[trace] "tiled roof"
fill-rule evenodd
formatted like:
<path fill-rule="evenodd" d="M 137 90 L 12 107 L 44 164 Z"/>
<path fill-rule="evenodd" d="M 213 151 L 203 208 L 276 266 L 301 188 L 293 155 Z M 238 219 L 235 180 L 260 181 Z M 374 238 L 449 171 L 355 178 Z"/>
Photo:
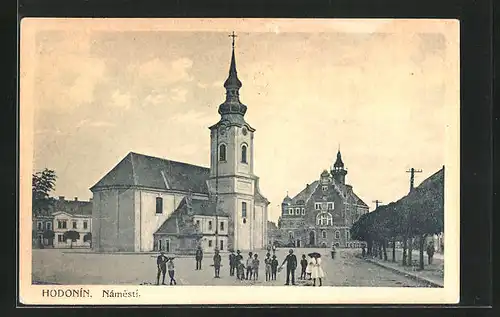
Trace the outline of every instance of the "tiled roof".
<path fill-rule="evenodd" d="M 352 191 L 351 190 L 351 194 L 354 199 L 354 200 L 356 203 L 357 204 L 368 208 L 368 205 L 363 201 Z"/>
<path fill-rule="evenodd" d="M 93 191 L 100 188 L 112 186 L 135 186 L 166 190 L 169 189 L 181 191 L 208 194 L 208 190 L 206 182 L 209 177 L 209 168 L 164 159 L 130 152 L 127 156 L 90 189 Z"/>
<path fill-rule="evenodd" d="M 306 187 L 294 197 L 293 196 L 291 204 L 297 204 L 298 201 L 303 200 L 305 203 L 308 200 L 316 188 L 319 183 L 319 181 L 317 180 L 313 182 L 313 183 Z"/>
<path fill-rule="evenodd" d="M 91 201 L 83 201 L 59 200 L 55 200 L 51 208 L 50 213 L 60 212 L 60 211 L 68 213 L 74 215 L 92 215 L 92 211 L 93 205 Z"/>

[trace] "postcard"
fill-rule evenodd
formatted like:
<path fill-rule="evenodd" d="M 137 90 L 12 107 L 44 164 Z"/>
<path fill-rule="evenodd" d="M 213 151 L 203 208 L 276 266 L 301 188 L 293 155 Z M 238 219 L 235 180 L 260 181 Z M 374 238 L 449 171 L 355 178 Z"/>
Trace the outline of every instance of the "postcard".
<path fill-rule="evenodd" d="M 163 305 L 200 304 L 409 304 L 458 303 L 460 282 L 459 67 L 459 24 L 457 20 L 419 19 L 178 19 L 24 18 L 20 30 L 20 117 L 19 301 L 27 305 Z"/>

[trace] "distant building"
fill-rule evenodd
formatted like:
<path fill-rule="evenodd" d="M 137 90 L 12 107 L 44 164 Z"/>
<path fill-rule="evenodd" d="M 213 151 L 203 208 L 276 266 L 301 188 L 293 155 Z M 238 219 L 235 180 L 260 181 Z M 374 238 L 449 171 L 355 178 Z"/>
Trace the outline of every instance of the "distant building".
<path fill-rule="evenodd" d="M 239 93 L 242 84 L 237 75 L 233 41 L 233 47 L 228 77 L 225 82 L 226 96 L 225 100 L 219 107 L 220 120 L 210 127 L 210 168 L 148 156 L 131 152 L 122 161 L 91 188 L 94 200 L 93 217 L 93 243 L 97 251 L 119 251 L 146 252 L 161 248 L 174 248 L 184 249 L 194 243 L 193 239 L 202 234 L 200 243 L 207 248 L 215 243 L 214 239 L 209 238 L 207 229 L 201 228 L 201 233 L 191 224 L 181 224 L 177 227 L 180 218 L 209 225 L 212 221 L 212 232 L 217 225 L 220 233 L 225 232 L 218 243 L 227 244 L 223 247 L 245 250 L 263 249 L 267 244 L 267 210 L 269 202 L 259 191 L 259 179 L 254 173 L 254 129 L 245 120 L 244 116 L 248 107 L 240 102 Z M 217 205 L 217 208 L 226 218 L 216 224 L 213 215 L 215 208 L 210 205 L 206 214 L 199 208 L 209 200 Z M 189 209 L 189 217 L 184 216 L 181 204 L 189 194 L 192 198 L 193 209 Z"/>
<path fill-rule="evenodd" d="M 56 248 L 83 247 L 87 248 L 91 247 L 92 215 L 92 201 L 82 201 L 75 197 L 74 200 L 66 200 L 64 196 L 60 196 L 59 199 L 55 199 L 49 210 L 41 215 L 35 216 L 33 218 L 34 232 L 36 232 L 36 246 L 40 246 L 40 242 L 44 246 L 51 246 Z M 75 241 L 66 240 L 64 234 L 69 231 L 74 231 L 78 232 L 79 236 Z M 52 232 L 53 238 L 46 238 L 52 235 L 47 232 Z"/>
<path fill-rule="evenodd" d="M 354 192 L 352 186 L 345 183 L 345 178 L 347 173 L 339 150 L 337 158 L 330 171 L 324 170 L 318 179 L 307 185 L 302 191 L 292 198 L 287 195 L 282 202 L 282 212 L 278 226 L 281 233 L 281 244 L 298 247 L 330 247 L 334 245 L 341 247 L 358 247 L 363 242 L 351 240 L 350 235 L 350 229 L 353 223 L 358 220 L 360 216 L 368 212 L 369 208 Z"/>

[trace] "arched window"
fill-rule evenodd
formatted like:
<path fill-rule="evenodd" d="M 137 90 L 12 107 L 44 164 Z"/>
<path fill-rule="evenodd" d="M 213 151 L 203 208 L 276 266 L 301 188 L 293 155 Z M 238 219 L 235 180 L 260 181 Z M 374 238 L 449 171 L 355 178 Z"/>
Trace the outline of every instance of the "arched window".
<path fill-rule="evenodd" d="M 226 161 L 226 146 L 225 144 L 221 144 L 219 147 L 219 161 Z"/>
<path fill-rule="evenodd" d="M 323 213 L 318 213 L 316 220 L 317 225 L 322 226 L 329 226 L 333 225 L 333 218 L 331 214 L 326 212 L 321 212 Z"/>
<path fill-rule="evenodd" d="M 246 218 L 247 216 L 247 204 L 246 202 L 242 202 L 242 218 Z"/>
<path fill-rule="evenodd" d="M 321 234 L 322 232 L 322 238 L 325 239 L 327 238 L 327 234 L 325 230 L 322 230 Z"/>
<path fill-rule="evenodd" d="M 243 163 L 247 163 L 247 147 L 244 143 L 244 145 L 242 145 L 241 150 L 241 162 Z"/>

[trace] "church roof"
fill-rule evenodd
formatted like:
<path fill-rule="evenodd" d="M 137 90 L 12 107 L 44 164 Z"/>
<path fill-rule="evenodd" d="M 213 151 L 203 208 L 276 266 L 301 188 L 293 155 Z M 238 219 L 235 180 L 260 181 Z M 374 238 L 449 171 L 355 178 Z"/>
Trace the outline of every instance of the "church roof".
<path fill-rule="evenodd" d="M 134 186 L 165 190 L 172 190 L 208 194 L 208 188 L 206 182 L 209 177 L 209 168 L 194 165 L 131 152 L 89 190 L 93 191 L 100 188 L 104 188 L 114 186 Z"/>

